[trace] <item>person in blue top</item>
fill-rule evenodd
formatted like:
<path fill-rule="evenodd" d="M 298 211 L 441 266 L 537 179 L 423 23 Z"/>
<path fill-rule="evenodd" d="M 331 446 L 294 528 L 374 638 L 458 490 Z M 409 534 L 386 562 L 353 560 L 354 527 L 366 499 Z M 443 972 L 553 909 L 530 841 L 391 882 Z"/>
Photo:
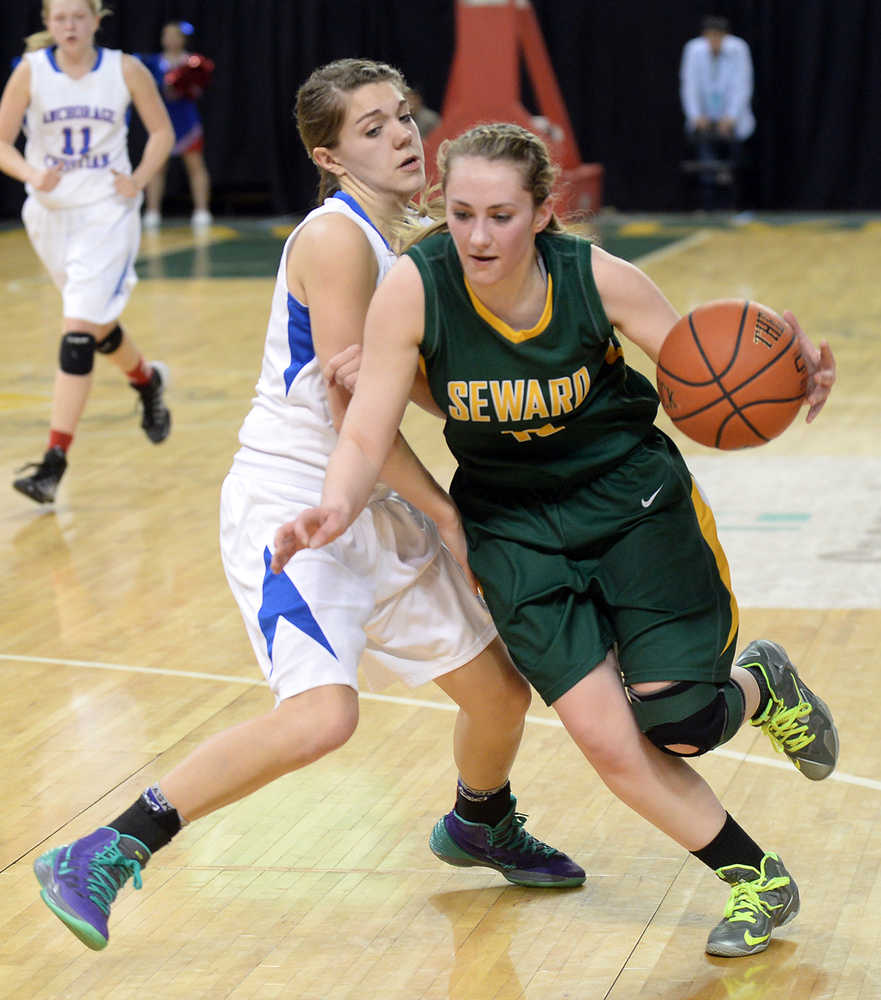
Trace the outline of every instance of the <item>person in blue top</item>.
<path fill-rule="evenodd" d="M 192 224 L 198 226 L 210 225 L 212 218 L 210 210 L 210 177 L 204 158 L 204 132 L 195 97 L 198 92 L 188 88 L 183 92 L 169 85 L 167 77 L 170 72 L 186 64 L 193 54 L 187 50 L 187 43 L 194 31 L 193 25 L 184 21 L 171 21 L 163 27 L 161 35 L 161 52 L 139 56 L 153 75 L 164 101 L 175 132 L 175 142 L 171 155 L 181 157 L 187 172 L 193 205 Z M 153 178 L 146 191 L 146 208 L 143 219 L 144 228 L 155 229 L 161 224 L 161 206 L 164 194 L 167 164 Z"/>

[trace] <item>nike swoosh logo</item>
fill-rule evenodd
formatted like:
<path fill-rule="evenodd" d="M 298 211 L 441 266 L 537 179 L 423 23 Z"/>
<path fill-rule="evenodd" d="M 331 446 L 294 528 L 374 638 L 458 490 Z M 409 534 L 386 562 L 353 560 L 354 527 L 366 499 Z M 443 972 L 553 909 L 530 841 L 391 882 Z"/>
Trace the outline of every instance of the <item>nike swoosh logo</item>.
<path fill-rule="evenodd" d="M 770 936 L 770 933 L 763 936 L 753 937 L 749 931 L 746 931 L 744 935 L 744 941 L 750 947 L 768 940 Z"/>
<path fill-rule="evenodd" d="M 641 504 L 643 508 L 649 508 L 663 487 L 663 483 L 648 499 L 641 499 Z"/>

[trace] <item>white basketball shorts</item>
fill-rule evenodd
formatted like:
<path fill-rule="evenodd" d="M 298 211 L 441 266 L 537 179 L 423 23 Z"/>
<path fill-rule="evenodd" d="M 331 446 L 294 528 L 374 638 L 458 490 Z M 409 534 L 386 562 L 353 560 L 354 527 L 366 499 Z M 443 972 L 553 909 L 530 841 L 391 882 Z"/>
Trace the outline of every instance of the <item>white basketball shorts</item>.
<path fill-rule="evenodd" d="M 140 207 L 142 195 L 132 199 L 117 196 L 84 206 L 61 209 L 47 209 L 35 196 L 28 196 L 22 210 L 22 218 L 31 243 L 62 295 L 64 317 L 83 319 L 96 324 L 109 323 L 120 316 L 137 281 L 134 265 L 140 242 Z"/>
<path fill-rule="evenodd" d="M 485 605 L 471 591 L 456 561 L 440 542 L 435 524 L 395 494 L 371 502 L 346 533 L 324 548 L 298 552 L 278 576 L 268 569 L 276 530 L 304 508 L 318 504 L 320 495 L 271 480 L 272 472 L 237 461 L 224 481 L 221 494 L 220 545 L 224 568 L 259 663 L 277 701 L 325 684 L 345 684 L 357 691 L 359 662 L 369 683 L 390 671 L 410 686 L 420 685 L 470 662 L 497 634 Z"/>

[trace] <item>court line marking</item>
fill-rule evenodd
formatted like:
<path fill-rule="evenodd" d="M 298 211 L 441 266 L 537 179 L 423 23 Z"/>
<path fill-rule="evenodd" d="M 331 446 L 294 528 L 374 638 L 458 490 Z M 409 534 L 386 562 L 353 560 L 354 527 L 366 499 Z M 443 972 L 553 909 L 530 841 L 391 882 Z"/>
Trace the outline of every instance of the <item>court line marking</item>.
<path fill-rule="evenodd" d="M 42 664 L 202 680 L 241 685 L 269 687 L 265 680 L 202 672 L 192 672 L 167 668 L 158 668 L 94 661 L 4 653 L 0 653 L 0 661 Z M 360 691 L 359 697 L 365 700 L 452 712 L 458 711 L 458 706 L 453 703 Z M 790 770 L 792 765 L 789 761 L 773 759 L 758 755 L 717 748 L 711 753 L 733 760 L 786 770 Z M 825 780 L 849 784 L 881 791 L 881 780 L 861 777 L 836 771 Z M 526 722 L 530 724 L 562 729 L 562 723 L 557 719 L 526 715 Z"/>
<path fill-rule="evenodd" d="M 634 259 L 633 263 L 641 268 L 644 264 L 651 264 L 670 256 L 682 252 L 709 240 L 713 232 L 704 228 L 687 236 L 683 237 L 655 250 L 649 252 Z"/>

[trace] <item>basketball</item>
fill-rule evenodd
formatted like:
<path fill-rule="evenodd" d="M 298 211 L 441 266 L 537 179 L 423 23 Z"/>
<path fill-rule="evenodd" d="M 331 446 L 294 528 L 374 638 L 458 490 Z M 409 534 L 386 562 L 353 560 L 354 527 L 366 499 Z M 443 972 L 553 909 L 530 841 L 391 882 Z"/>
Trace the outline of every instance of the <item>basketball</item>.
<path fill-rule="evenodd" d="M 807 370 L 794 329 L 772 309 L 754 302 L 741 300 L 718 300 L 701 305 L 675 323 L 663 343 L 657 364 L 657 388 L 664 410 L 680 430 L 696 442 L 725 451 L 759 446 L 782 434 L 800 410 L 807 383 Z"/>

